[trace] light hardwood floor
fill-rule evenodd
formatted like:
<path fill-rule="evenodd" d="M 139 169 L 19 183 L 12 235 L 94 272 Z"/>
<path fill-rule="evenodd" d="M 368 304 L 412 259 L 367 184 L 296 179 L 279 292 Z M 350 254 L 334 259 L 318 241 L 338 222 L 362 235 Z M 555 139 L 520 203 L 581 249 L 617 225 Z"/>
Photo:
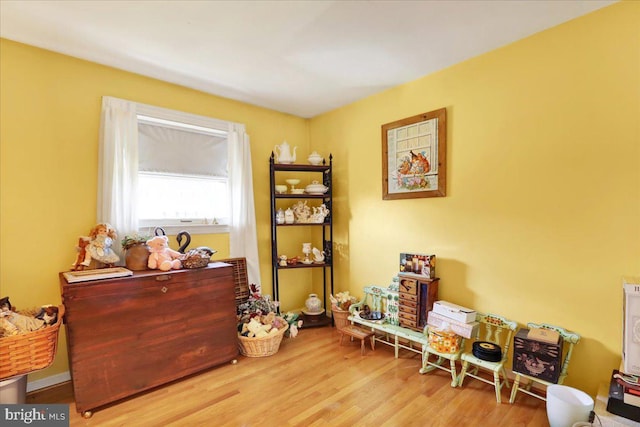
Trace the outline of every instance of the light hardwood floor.
<path fill-rule="evenodd" d="M 544 402 L 524 395 L 512 405 L 508 403 L 508 390 L 503 390 L 503 403 L 496 404 L 494 389 L 489 385 L 467 377 L 463 388 L 451 388 L 449 373 L 440 370 L 422 375 L 418 373 L 421 363 L 419 355 L 402 349 L 396 360 L 391 347 L 378 344 L 373 352 L 368 345 L 365 356 L 361 355 L 359 342 L 347 342 L 339 346 L 339 335 L 333 327 L 302 329 L 295 339 L 285 338 L 277 354 L 266 358 L 247 358 L 239 355 L 237 364 L 226 364 L 94 411 L 89 420 L 76 413 L 70 384 L 29 394 L 27 398 L 28 403 L 70 403 L 70 426 L 364 426 L 486 426 L 527 427 L 548 426 Z"/>

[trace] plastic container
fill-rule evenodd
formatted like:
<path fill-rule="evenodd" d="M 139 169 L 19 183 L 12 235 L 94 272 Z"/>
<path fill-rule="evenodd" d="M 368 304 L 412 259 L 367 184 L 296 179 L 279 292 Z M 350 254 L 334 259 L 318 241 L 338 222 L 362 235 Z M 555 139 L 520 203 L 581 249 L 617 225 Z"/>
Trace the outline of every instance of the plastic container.
<path fill-rule="evenodd" d="M 0 381 L 0 404 L 24 404 L 26 401 L 27 375 L 21 375 L 19 376 L 13 377 L 6 380 Z"/>
<path fill-rule="evenodd" d="M 575 423 L 588 421 L 589 415 L 594 407 L 594 400 L 587 394 L 580 390 L 566 386 L 553 384 L 547 388 L 547 401 L 546 405 L 547 415 L 551 427 L 572 427 Z"/>

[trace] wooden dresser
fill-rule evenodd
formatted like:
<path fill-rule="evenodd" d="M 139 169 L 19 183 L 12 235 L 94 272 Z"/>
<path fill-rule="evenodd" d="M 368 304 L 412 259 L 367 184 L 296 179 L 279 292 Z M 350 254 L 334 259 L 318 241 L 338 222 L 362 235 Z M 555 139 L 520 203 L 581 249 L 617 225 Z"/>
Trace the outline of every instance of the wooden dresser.
<path fill-rule="evenodd" d="M 238 355 L 235 296 L 232 266 L 217 262 L 205 268 L 164 272 L 156 270 L 135 272 L 133 276 L 68 284 L 62 273 L 59 274 L 63 303 L 66 308 L 65 318 L 69 357 L 77 411 L 89 417 L 92 410 L 115 401 L 234 359 Z"/>
<path fill-rule="evenodd" d="M 398 314 L 400 326 L 406 327 L 418 331 L 422 331 L 427 322 L 427 313 L 432 310 L 434 302 L 438 299 L 438 290 L 439 278 L 429 279 L 419 277 L 419 276 L 407 273 L 399 273 L 399 299 Z"/>

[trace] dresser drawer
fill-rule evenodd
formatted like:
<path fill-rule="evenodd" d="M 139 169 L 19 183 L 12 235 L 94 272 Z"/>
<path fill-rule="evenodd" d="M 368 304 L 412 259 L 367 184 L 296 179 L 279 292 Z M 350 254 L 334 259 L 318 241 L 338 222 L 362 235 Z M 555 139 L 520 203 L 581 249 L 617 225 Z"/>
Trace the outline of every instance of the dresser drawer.
<path fill-rule="evenodd" d="M 417 290 L 417 281 L 416 279 L 401 277 L 399 280 L 399 291 L 401 294 L 404 293 L 415 295 L 417 295 L 418 291 Z"/>
<path fill-rule="evenodd" d="M 399 296 L 400 303 L 411 303 L 415 304 L 418 300 L 418 296 L 416 295 L 408 294 L 404 293 L 400 293 Z"/>
<path fill-rule="evenodd" d="M 417 322 L 404 319 L 400 318 L 402 319 L 399 319 L 400 326 L 405 327 L 416 330 L 416 323 Z"/>
<path fill-rule="evenodd" d="M 416 306 L 410 307 L 412 306 L 401 306 L 403 305 L 399 306 L 399 312 L 410 314 L 415 316 L 416 314 L 417 316 L 417 308 Z"/>
<path fill-rule="evenodd" d="M 412 314 L 407 313 L 402 311 L 400 311 L 399 314 L 399 319 L 402 320 L 406 320 L 412 322 L 415 326 L 415 324 L 417 320 L 417 316 Z"/>

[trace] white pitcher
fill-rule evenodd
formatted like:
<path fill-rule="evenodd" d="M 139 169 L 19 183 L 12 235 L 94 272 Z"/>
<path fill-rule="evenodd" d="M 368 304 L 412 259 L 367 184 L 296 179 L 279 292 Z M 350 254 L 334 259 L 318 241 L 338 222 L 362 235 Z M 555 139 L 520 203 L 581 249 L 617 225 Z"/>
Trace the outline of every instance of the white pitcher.
<path fill-rule="evenodd" d="M 276 163 L 285 164 L 290 164 L 295 162 L 296 158 L 296 151 L 297 147 L 294 147 L 293 151 L 293 155 L 291 154 L 290 147 L 286 140 L 280 145 L 276 145 L 274 149 Z"/>

